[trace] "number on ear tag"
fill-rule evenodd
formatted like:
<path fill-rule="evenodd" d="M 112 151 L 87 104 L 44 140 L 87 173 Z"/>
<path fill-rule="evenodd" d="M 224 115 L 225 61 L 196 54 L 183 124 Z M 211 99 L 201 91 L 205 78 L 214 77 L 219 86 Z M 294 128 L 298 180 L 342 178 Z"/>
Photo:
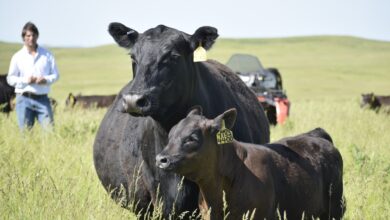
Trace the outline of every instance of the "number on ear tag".
<path fill-rule="evenodd" d="M 222 122 L 222 128 L 217 132 L 216 136 L 217 142 L 219 145 L 223 144 L 232 143 L 233 141 L 233 132 L 225 127 L 225 123 L 223 119 Z"/>

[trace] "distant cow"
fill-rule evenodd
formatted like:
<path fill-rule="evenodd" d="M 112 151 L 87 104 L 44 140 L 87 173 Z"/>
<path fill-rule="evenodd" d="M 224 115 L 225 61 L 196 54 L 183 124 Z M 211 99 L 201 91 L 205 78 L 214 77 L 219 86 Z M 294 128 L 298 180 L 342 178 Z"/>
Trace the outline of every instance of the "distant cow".
<path fill-rule="evenodd" d="M 101 108 L 108 107 L 112 104 L 116 97 L 116 95 L 91 95 L 87 96 L 79 95 L 81 94 L 74 96 L 71 92 L 67 97 L 65 105 L 69 107 L 80 106 L 83 108 Z"/>
<path fill-rule="evenodd" d="M 0 75 L 0 112 L 3 112 L 8 114 L 11 110 L 11 101 L 15 96 L 15 94 L 14 87 L 13 87 L 8 84 L 6 79 L 7 75 L 5 73 L 4 75 Z"/>
<path fill-rule="evenodd" d="M 370 93 L 366 94 L 362 94 L 362 98 L 360 106 L 363 108 L 366 107 L 377 110 L 381 109 L 383 107 L 390 107 L 390 96 L 382 96 L 374 95 L 374 93 Z"/>
<path fill-rule="evenodd" d="M 236 118 L 236 109 L 231 109 L 211 120 L 201 116 L 200 108 L 195 108 L 180 122 L 170 131 L 168 144 L 165 148 L 156 158 L 156 165 L 163 169 L 173 171 L 184 176 L 198 184 L 205 202 L 211 210 L 210 218 L 216 220 L 223 219 L 223 193 L 225 191 L 229 214 L 228 219 L 240 219 L 245 212 L 255 210 L 255 219 L 276 219 L 278 210 L 283 218 L 284 211 L 288 219 L 302 219 L 303 214 L 308 219 L 317 218 L 324 219 L 341 219 L 345 209 L 343 201 L 343 162 L 339 151 L 333 146 L 332 139 L 323 129 L 319 128 L 297 136 L 285 138 L 271 144 L 259 145 L 240 142 L 233 140 L 229 143 L 218 145 L 216 136 L 226 123 L 226 128 L 232 129 Z"/>
<path fill-rule="evenodd" d="M 161 25 L 140 33 L 119 23 L 110 23 L 109 32 L 119 46 L 130 50 L 134 79 L 123 89 L 111 108 L 105 116 L 101 124 L 94 143 L 94 163 L 99 178 L 106 189 L 114 188 L 118 189 L 120 185 L 128 186 L 133 185 L 135 179 L 133 174 L 137 169 L 138 165 L 142 164 L 139 192 L 135 194 L 128 193 L 130 200 L 156 202 L 157 190 L 159 186 L 159 194 L 164 204 L 162 212 L 165 219 L 169 219 L 172 211 L 179 213 L 186 211 L 193 212 L 197 207 L 199 191 L 195 183 L 186 179 L 179 193 L 177 185 L 181 181 L 182 177 L 173 173 L 168 173 L 155 167 L 155 157 L 163 148 L 168 139 L 167 134 L 171 127 L 185 117 L 192 105 L 202 105 L 206 116 L 213 117 L 232 107 L 239 109 L 235 131 L 235 137 L 239 140 L 255 143 L 265 143 L 269 141 L 269 125 L 264 111 L 253 92 L 227 67 L 215 61 L 194 62 L 194 52 L 200 45 L 206 50 L 210 49 L 218 36 L 217 29 L 207 26 L 198 28 L 192 35 L 172 28 Z M 138 207 L 144 210 L 150 208 L 142 202 Z M 129 115 L 117 111 L 118 106 Z"/>

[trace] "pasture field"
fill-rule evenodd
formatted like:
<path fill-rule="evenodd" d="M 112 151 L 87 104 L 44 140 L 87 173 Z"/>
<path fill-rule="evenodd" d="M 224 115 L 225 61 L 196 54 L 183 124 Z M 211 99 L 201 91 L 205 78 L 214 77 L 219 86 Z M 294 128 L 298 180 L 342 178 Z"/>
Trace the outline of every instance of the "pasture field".
<path fill-rule="evenodd" d="M 209 53 L 209 58 L 225 63 L 233 53 L 248 53 L 258 56 L 265 67 L 277 67 L 282 74 L 285 88 L 292 103 L 291 115 L 286 124 L 271 128 L 271 139 L 276 140 L 283 137 L 295 135 L 317 127 L 327 129 L 344 159 L 344 190 L 347 203 L 346 219 L 390 219 L 390 115 L 383 112 L 376 112 L 359 108 L 360 94 L 368 92 L 390 95 L 390 42 L 382 42 L 349 37 L 318 36 L 277 39 L 220 39 Z M 56 57 L 61 78 L 53 87 L 50 95 L 60 103 L 55 112 L 55 129 L 51 132 L 43 132 L 38 125 L 30 132 L 20 133 L 16 124 L 16 116 L 13 111 L 9 117 L 0 114 L 0 219 L 135 219 L 134 215 L 113 202 L 100 184 L 94 168 L 92 156 L 92 147 L 97 130 L 106 110 L 102 109 L 83 110 L 79 109 L 70 110 L 63 107 L 68 92 L 87 94 L 107 94 L 116 93 L 132 78 L 130 59 L 126 51 L 113 45 L 92 48 L 50 48 Z M 11 55 L 20 48 L 20 44 L 0 43 L 0 73 L 7 73 Z"/>

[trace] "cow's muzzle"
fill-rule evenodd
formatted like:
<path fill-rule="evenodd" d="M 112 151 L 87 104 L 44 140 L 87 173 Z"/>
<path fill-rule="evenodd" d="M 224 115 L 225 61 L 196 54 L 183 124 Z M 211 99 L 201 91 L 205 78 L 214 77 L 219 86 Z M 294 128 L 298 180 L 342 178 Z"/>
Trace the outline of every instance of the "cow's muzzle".
<path fill-rule="evenodd" d="M 143 116 L 148 115 L 148 113 L 151 109 L 151 100 L 146 95 L 130 94 L 125 94 L 127 95 L 122 95 L 122 106 L 121 111 L 125 113 L 128 113 L 134 116 Z"/>

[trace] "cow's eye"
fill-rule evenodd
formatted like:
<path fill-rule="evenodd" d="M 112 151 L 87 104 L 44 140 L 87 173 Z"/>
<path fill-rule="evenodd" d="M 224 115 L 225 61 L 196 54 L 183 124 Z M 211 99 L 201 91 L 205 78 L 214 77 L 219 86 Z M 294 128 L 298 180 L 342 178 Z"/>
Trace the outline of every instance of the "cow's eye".
<path fill-rule="evenodd" d="M 176 53 L 172 53 L 171 56 L 171 60 L 175 61 L 179 59 L 181 56 L 180 54 Z"/>
<path fill-rule="evenodd" d="M 175 62 L 179 59 L 181 55 L 177 53 L 173 52 L 169 52 L 162 56 L 161 61 L 160 63 L 163 64 L 170 64 L 177 63 Z"/>

